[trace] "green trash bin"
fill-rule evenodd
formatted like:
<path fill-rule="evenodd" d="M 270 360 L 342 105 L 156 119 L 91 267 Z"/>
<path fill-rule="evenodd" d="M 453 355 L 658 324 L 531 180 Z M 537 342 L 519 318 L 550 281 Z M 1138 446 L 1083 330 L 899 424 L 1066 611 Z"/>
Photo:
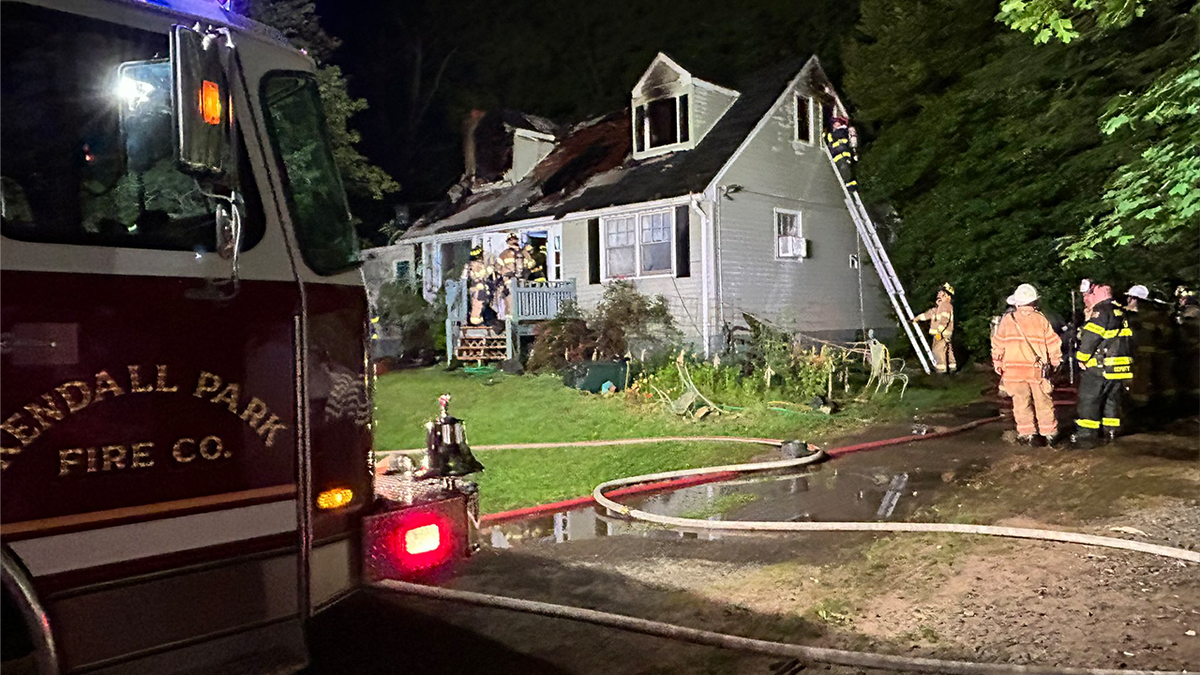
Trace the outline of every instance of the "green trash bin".
<path fill-rule="evenodd" d="M 612 382 L 618 392 L 624 387 L 628 366 L 626 362 L 600 361 L 588 361 L 571 365 L 563 373 L 563 385 L 593 393 L 599 393 L 605 382 Z"/>

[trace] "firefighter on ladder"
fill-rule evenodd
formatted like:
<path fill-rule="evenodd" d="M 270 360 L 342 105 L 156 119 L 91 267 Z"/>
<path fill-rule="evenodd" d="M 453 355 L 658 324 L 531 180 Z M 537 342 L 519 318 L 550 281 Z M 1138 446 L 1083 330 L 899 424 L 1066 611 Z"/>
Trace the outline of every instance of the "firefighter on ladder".
<path fill-rule="evenodd" d="M 849 125 L 846 116 L 835 116 L 832 120 L 832 130 L 825 132 L 825 141 L 829 147 L 829 151 L 834 160 L 835 165 L 846 187 L 852 192 L 856 192 L 858 188 L 857 180 L 855 176 L 854 165 L 857 153 L 857 136 Z"/>
<path fill-rule="evenodd" d="M 1132 333 L 1124 309 L 1113 301 L 1110 287 L 1084 279 L 1079 289 L 1084 298 L 1086 322 L 1080 330 L 1079 344 L 1075 357 L 1081 372 L 1078 388 L 1076 431 L 1072 440 L 1077 447 L 1088 449 L 1095 447 L 1103 429 L 1103 440 L 1114 441 L 1121 425 L 1121 399 L 1125 389 L 1133 378 Z"/>
<path fill-rule="evenodd" d="M 937 293 L 935 306 L 913 318 L 913 322 L 918 323 L 924 321 L 929 321 L 929 333 L 932 337 L 931 348 L 933 353 L 935 369 L 940 373 L 948 373 L 955 369 L 955 358 L 953 350 L 952 339 L 954 327 L 954 317 L 953 302 L 954 288 L 948 283 L 944 283 Z"/>
<path fill-rule="evenodd" d="M 472 326 L 481 326 L 488 322 L 492 301 L 495 272 L 493 267 L 485 262 L 483 249 L 481 245 L 475 245 L 471 251 L 471 259 L 465 267 L 463 273 L 463 277 L 468 283 L 469 312 L 468 323 Z"/>

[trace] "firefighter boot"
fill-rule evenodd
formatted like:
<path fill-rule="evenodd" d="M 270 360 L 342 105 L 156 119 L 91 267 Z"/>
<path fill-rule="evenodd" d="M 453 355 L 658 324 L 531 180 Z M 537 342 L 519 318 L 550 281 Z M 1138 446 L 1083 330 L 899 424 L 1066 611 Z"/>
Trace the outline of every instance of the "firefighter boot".
<path fill-rule="evenodd" d="M 1059 434 L 1048 434 L 1042 436 L 1045 446 L 1054 449 L 1061 449 L 1062 445 Z"/>
<path fill-rule="evenodd" d="M 1071 436 L 1071 444 L 1074 449 L 1087 450 L 1095 449 L 1097 446 L 1097 441 L 1095 436 L 1091 434 L 1086 435 L 1077 433 Z"/>

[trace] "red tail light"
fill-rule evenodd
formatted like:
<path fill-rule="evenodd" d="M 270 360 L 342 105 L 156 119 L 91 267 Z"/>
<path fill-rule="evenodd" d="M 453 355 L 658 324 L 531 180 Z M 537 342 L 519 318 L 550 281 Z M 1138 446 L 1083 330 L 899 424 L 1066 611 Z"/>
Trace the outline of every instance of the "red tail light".
<path fill-rule="evenodd" d="M 364 560 L 366 576 L 372 579 L 405 579 L 424 574 L 466 555 L 468 534 L 463 497 L 457 497 L 369 516 L 365 521 L 364 544 L 365 551 Z"/>

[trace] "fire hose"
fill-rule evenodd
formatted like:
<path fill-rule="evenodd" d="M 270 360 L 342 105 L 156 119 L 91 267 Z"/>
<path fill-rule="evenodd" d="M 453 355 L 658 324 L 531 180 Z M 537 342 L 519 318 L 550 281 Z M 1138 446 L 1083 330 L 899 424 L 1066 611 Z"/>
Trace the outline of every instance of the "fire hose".
<path fill-rule="evenodd" d="M 375 583 L 377 588 L 439 600 L 516 611 L 581 622 L 685 642 L 798 660 L 861 668 L 938 673 L 946 675 L 1165 675 L 1187 671 L 1133 670 L 985 663 L 840 650 L 749 638 L 590 609 L 388 580 Z M 610 499 L 605 493 L 630 486 L 682 480 L 712 474 L 723 476 L 777 470 L 810 464 L 830 456 L 949 435 L 1000 419 L 990 418 L 923 436 L 894 438 L 846 446 L 793 459 L 671 471 L 606 481 L 593 490 L 592 497 L 596 503 L 627 518 L 679 529 L 742 532 L 846 532 L 850 531 L 947 533 L 1006 537 L 1115 548 L 1200 564 L 1200 552 L 1110 537 L 1054 530 L 946 523 L 723 521 L 665 516 L 631 508 Z M 778 446 L 783 442 L 772 439 L 754 439 L 749 441 Z M 602 445 L 607 441 L 586 441 L 579 445 Z M 620 442 L 649 442 L 644 439 L 629 439 Z"/>

